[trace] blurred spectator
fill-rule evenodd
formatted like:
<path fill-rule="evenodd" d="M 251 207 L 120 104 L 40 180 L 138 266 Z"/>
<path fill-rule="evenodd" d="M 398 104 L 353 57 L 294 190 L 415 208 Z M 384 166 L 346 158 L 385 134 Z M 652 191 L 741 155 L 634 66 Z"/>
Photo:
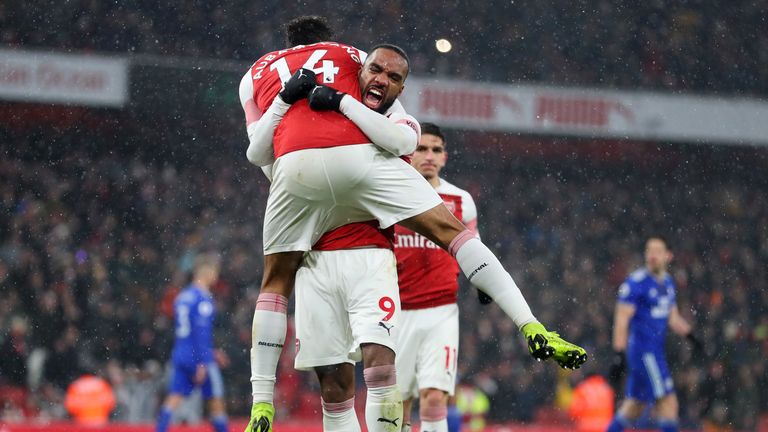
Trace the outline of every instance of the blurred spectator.
<path fill-rule="evenodd" d="M 30 347 L 27 339 L 28 327 L 26 319 L 19 316 L 14 316 L 11 320 L 10 325 L 10 329 L 0 346 L 0 386 L 5 385 L 23 387 L 27 385 L 27 362 Z"/>
<path fill-rule="evenodd" d="M 725 9 L 718 0 L 684 1 L 615 2 L 607 0 L 572 2 L 523 0 L 513 1 L 491 0 L 480 3 L 465 0 L 449 3 L 433 0 L 414 3 L 400 0 L 383 3 L 316 1 L 309 3 L 288 3 L 271 0 L 255 3 L 242 0 L 226 0 L 213 3 L 197 1 L 159 5 L 153 2 L 127 2 L 107 3 L 85 0 L 76 0 L 43 8 L 24 2 L 5 2 L 0 8 L 0 44 L 6 47 L 49 48 L 66 51 L 100 51 L 148 55 L 242 60 L 250 63 L 263 54 L 283 46 L 281 25 L 290 19 L 303 14 L 325 14 L 340 32 L 337 39 L 364 48 L 385 41 L 403 46 L 413 59 L 413 72 L 420 75 L 446 75 L 466 79 L 508 82 L 537 82 L 585 86 L 687 90 L 765 95 L 768 91 L 768 9 L 762 1 L 732 0 Z M 437 53 L 434 41 L 446 37 L 454 47 L 449 53 Z M 143 63 L 156 61 L 156 57 L 140 59 Z"/>
<path fill-rule="evenodd" d="M 599 374 L 593 374 L 588 376 L 575 387 L 573 393 L 571 403 L 568 409 L 569 414 L 576 420 L 577 431 L 582 432 L 602 432 L 606 430 L 613 416 L 614 408 L 614 391 L 603 376 Z"/>
<path fill-rule="evenodd" d="M 31 381 L 31 416 L 63 418 L 63 390 L 82 373 L 103 371 L 114 387 L 118 406 L 114 419 L 132 421 L 150 413 L 150 407 L 132 403 L 149 394 L 157 380 L 150 364 L 167 361 L 174 330 L 163 304 L 189 277 L 189 257 L 204 249 L 221 250 L 224 256 L 216 308 L 222 312 L 214 333 L 233 364 L 224 375 L 230 412 L 240 416 L 248 415 L 250 330 L 254 301 L 261 275 L 261 225 L 268 184 L 242 155 L 243 130 L 230 131 L 228 122 L 198 123 L 159 116 L 146 121 L 121 112 L 119 126 L 90 131 L 43 128 L 22 132 L 0 128 L 0 294 L 1 347 L 8 343 L 12 316 L 27 316 L 26 351 Z M 767 406 L 768 296 L 768 150 L 757 148 L 631 142 L 613 143 L 453 132 L 449 138 L 455 144 L 447 177 L 476 196 L 486 241 L 510 270 L 540 319 L 587 347 L 594 365 L 607 364 L 613 306 L 621 276 L 641 264 L 642 239 L 658 226 L 668 227 L 676 252 L 671 271 L 679 285 L 679 310 L 693 321 L 712 349 L 705 358 L 696 358 L 684 342 L 667 351 L 680 396 L 683 427 L 696 426 L 701 418 L 738 428 L 749 427 L 751 415 Z M 557 367 L 530 360 L 514 326 L 495 305 L 480 308 L 471 289 L 461 289 L 462 323 L 460 373 L 465 381 L 477 384 L 489 398 L 491 421 L 531 420 L 539 407 L 553 404 Z M 313 379 L 291 369 L 290 349 L 286 351 L 275 400 L 287 417 L 299 411 Z M 739 393 L 751 375 L 752 390 Z M 613 148 L 614 157 L 594 149 Z"/>
<path fill-rule="evenodd" d="M 114 394 L 110 385 L 107 381 L 99 377 L 91 375 L 84 375 L 74 380 L 68 387 L 64 403 L 67 410 L 72 416 L 77 423 L 93 426 L 97 426 L 107 424 L 110 412 L 115 408 L 115 399 Z"/>

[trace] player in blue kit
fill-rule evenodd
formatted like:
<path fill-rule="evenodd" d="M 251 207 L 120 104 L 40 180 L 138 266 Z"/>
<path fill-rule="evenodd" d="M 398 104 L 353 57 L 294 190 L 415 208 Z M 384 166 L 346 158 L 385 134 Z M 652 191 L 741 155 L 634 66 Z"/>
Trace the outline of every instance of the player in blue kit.
<path fill-rule="evenodd" d="M 175 328 L 175 342 L 172 354 L 172 376 L 169 386 L 169 394 L 165 400 L 157 421 L 156 432 L 167 432 L 173 412 L 188 395 L 197 387 L 201 389 L 203 398 L 208 401 L 210 418 L 216 432 L 226 432 L 228 423 L 223 400 L 223 382 L 221 373 L 214 359 L 213 338 L 213 326 L 215 310 L 210 290 L 211 286 L 218 280 L 220 266 L 217 258 L 203 254 L 196 259 L 192 283 L 179 293 L 174 302 Z"/>
<path fill-rule="evenodd" d="M 692 333 L 691 326 L 681 315 L 676 304 L 675 283 L 666 270 L 673 256 L 666 241 L 662 237 L 654 236 L 648 239 L 645 246 L 645 267 L 634 271 L 619 288 L 618 299 L 615 311 L 613 335 L 613 347 L 616 353 L 610 374 L 612 379 L 620 379 L 626 367 L 628 371 L 625 393 L 625 398 L 608 428 L 608 432 L 621 432 L 631 421 L 640 417 L 647 403 L 655 403 L 658 422 L 662 432 L 678 431 L 678 401 L 674 392 L 673 383 L 664 353 L 667 326 L 677 334 L 688 338 L 699 349 L 702 345 Z"/>

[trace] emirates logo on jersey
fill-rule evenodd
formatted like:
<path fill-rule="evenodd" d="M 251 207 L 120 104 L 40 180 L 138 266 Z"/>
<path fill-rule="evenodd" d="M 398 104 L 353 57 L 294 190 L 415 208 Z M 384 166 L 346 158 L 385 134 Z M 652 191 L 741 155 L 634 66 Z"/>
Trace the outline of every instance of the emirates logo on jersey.
<path fill-rule="evenodd" d="M 395 245 L 396 248 L 418 248 L 437 249 L 441 249 L 436 244 L 418 233 L 412 234 L 396 234 Z"/>

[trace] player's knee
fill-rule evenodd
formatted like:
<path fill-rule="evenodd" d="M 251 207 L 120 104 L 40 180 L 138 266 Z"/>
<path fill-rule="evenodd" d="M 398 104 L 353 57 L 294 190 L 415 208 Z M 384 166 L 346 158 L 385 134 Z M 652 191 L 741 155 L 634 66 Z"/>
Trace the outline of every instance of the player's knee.
<path fill-rule="evenodd" d="M 209 412 L 211 417 L 222 416 L 226 414 L 225 409 L 225 405 L 223 399 L 219 398 L 212 398 L 209 402 Z"/>
<path fill-rule="evenodd" d="M 335 365 L 319 367 L 315 368 L 321 387 L 321 396 L 324 401 L 331 403 L 337 403 L 345 401 L 354 396 L 354 370 L 350 364 L 343 364 L 341 365 Z"/>
<path fill-rule="evenodd" d="M 678 401 L 675 394 L 674 393 L 666 395 L 657 402 L 657 410 L 660 417 L 672 419 L 677 418 L 679 407 Z"/>
<path fill-rule="evenodd" d="M 421 418 L 428 421 L 437 421 L 447 418 L 447 394 L 440 390 L 431 388 L 422 392 L 420 399 L 420 404 L 419 413 Z"/>
<path fill-rule="evenodd" d="M 396 384 L 396 372 L 394 364 L 387 365 L 375 366 L 365 368 L 363 372 L 366 385 L 369 389 L 392 386 Z"/>
<path fill-rule="evenodd" d="M 618 412 L 625 418 L 632 420 L 638 418 L 642 413 L 644 408 L 644 404 L 636 400 L 630 399 L 626 399 L 622 404 Z"/>
<path fill-rule="evenodd" d="M 181 403 L 183 399 L 182 395 L 176 394 L 172 394 L 167 396 L 163 404 L 165 408 L 171 410 L 171 411 L 175 411 Z"/>
<path fill-rule="evenodd" d="M 447 393 L 441 390 L 434 388 L 430 388 L 423 391 L 420 396 L 420 406 L 442 407 L 446 407 L 448 398 Z"/>
<path fill-rule="evenodd" d="M 377 344 L 371 343 L 361 345 L 364 367 L 367 368 L 392 365 L 394 369 L 395 355 L 393 350 L 385 346 Z"/>

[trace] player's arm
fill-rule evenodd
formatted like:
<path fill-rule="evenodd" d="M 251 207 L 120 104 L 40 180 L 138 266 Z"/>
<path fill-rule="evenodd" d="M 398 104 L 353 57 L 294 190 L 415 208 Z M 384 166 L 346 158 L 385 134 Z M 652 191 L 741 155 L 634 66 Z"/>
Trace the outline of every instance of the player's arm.
<path fill-rule="evenodd" d="M 629 324 L 636 311 L 634 304 L 624 302 L 620 300 L 616 305 L 614 316 L 614 321 L 612 343 L 614 354 L 609 367 L 608 379 L 614 386 L 618 386 L 625 372 L 626 366 L 626 356 L 625 352 L 627 347 L 628 341 Z M 620 296 L 627 296 L 623 292 L 626 282 L 620 290 Z"/>
<path fill-rule="evenodd" d="M 261 114 L 253 98 L 253 82 L 249 71 L 242 77 L 239 89 L 240 101 L 245 113 L 249 144 L 246 154 L 248 161 L 260 167 L 271 165 L 274 161 L 273 138 L 275 129 L 291 105 L 284 102 L 279 95 L 275 97 L 272 103 L 265 113 Z"/>
<path fill-rule="evenodd" d="M 614 316 L 614 321 L 612 343 L 614 351 L 619 352 L 625 352 L 628 342 L 629 325 L 630 321 L 634 315 L 636 310 L 635 306 L 632 304 L 619 301 L 616 305 Z"/>
<path fill-rule="evenodd" d="M 416 148 L 420 134 L 420 126 L 414 118 L 402 112 L 394 112 L 388 117 L 372 110 L 351 96 L 327 86 L 317 85 L 309 95 L 309 104 L 312 109 L 320 111 L 332 110 L 339 111 L 357 125 L 370 140 L 375 145 L 390 153 L 399 156 L 411 154 Z"/>
<path fill-rule="evenodd" d="M 420 127 L 418 123 L 412 116 L 399 112 L 393 112 L 389 118 L 372 110 L 351 96 L 345 95 L 342 99 L 340 105 L 340 111 L 361 129 L 373 144 L 397 156 L 410 154 L 415 151 L 420 133 Z"/>
<path fill-rule="evenodd" d="M 687 338 L 692 345 L 694 349 L 704 351 L 704 344 L 695 333 L 691 324 L 686 319 L 682 317 L 676 304 L 671 307 L 668 323 L 671 330 L 678 335 Z"/>
<path fill-rule="evenodd" d="M 686 336 L 691 333 L 692 328 L 690 324 L 683 318 L 678 309 L 677 305 L 671 306 L 669 317 L 669 326 L 672 331 L 681 336 Z"/>

